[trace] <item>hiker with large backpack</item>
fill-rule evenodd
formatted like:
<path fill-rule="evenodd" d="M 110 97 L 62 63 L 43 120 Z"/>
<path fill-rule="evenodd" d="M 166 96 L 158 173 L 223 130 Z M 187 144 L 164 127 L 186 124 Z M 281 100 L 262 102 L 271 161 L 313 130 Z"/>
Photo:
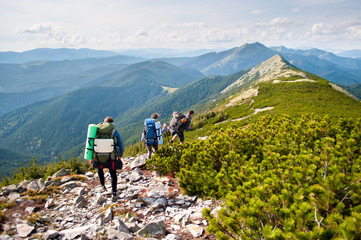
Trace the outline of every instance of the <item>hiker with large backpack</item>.
<path fill-rule="evenodd" d="M 149 118 L 145 119 L 144 124 L 144 129 L 142 133 L 142 136 L 141 141 L 146 145 L 148 152 L 147 158 L 150 159 L 153 151 L 152 148 L 154 148 L 154 152 L 158 150 L 158 144 L 162 144 L 163 142 L 162 136 L 163 130 L 161 129 L 160 122 L 157 121 L 159 116 L 156 112 Z"/>
<path fill-rule="evenodd" d="M 91 162 L 93 167 L 98 169 L 98 174 L 101 186 L 104 191 L 106 191 L 103 168 L 108 168 L 111 177 L 112 195 L 112 199 L 114 202 L 117 198 L 117 178 L 116 169 L 122 169 L 123 164 L 122 163 L 121 158 L 124 152 L 124 148 L 123 143 L 118 132 L 115 128 L 113 124 L 113 118 L 107 116 L 102 123 L 97 124 L 97 131 L 96 136 L 94 139 L 94 151 L 93 158 Z"/>
<path fill-rule="evenodd" d="M 185 115 L 179 112 L 175 112 L 173 113 L 173 117 L 170 122 L 169 127 L 170 132 L 173 137 L 170 143 L 173 143 L 176 139 L 178 136 L 180 140 L 180 144 L 184 144 L 184 130 L 189 131 L 191 128 L 191 124 L 192 118 L 194 115 L 194 110 L 190 110 L 187 115 Z"/>

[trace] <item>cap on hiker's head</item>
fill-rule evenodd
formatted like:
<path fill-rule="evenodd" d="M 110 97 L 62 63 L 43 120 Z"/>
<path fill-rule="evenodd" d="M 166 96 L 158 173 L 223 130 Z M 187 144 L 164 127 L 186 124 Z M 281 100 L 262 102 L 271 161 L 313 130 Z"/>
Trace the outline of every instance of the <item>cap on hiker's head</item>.
<path fill-rule="evenodd" d="M 113 123 L 113 118 L 108 116 L 108 117 L 105 118 L 104 121 L 105 122 L 109 123 Z"/>

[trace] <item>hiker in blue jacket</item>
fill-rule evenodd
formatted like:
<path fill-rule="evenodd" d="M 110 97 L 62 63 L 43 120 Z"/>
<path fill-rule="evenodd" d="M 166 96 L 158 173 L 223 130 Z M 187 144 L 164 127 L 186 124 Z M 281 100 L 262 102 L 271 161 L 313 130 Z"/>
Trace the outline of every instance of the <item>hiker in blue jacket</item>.
<path fill-rule="evenodd" d="M 152 148 L 154 148 L 154 152 L 158 150 L 158 143 L 155 131 L 156 131 L 155 126 L 155 121 L 156 123 L 158 119 L 158 115 L 157 113 L 153 113 L 150 119 L 146 119 L 145 122 L 144 130 L 143 131 L 141 141 L 145 143 L 146 146 L 148 151 L 147 158 L 150 159 L 153 151 Z"/>

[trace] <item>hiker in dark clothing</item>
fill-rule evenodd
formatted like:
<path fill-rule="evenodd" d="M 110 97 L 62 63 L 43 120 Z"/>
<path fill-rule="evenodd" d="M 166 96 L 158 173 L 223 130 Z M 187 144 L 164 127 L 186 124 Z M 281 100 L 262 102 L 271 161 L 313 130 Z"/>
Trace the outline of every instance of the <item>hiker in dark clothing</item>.
<path fill-rule="evenodd" d="M 177 128 L 179 129 L 174 129 L 170 128 L 170 132 L 173 136 L 172 141 L 171 139 L 170 143 L 173 143 L 178 136 L 180 140 L 180 144 L 183 144 L 184 142 L 184 132 L 185 130 L 188 131 L 190 130 L 192 126 L 191 125 L 192 118 L 194 115 L 194 110 L 190 110 L 187 115 L 184 116 L 186 117 L 180 120 L 183 123 Z"/>
<path fill-rule="evenodd" d="M 104 164 L 104 168 L 109 168 L 109 172 L 111 177 L 112 195 L 112 200 L 115 201 L 117 197 L 116 192 L 117 194 L 117 175 L 116 171 L 117 167 L 114 167 L 114 162 L 119 161 L 121 162 L 121 156 L 122 158 L 124 152 L 124 148 L 123 143 L 117 130 L 114 129 L 114 137 L 116 138 L 116 142 L 117 142 L 115 147 L 118 154 L 117 153 L 116 159 L 112 163 L 108 163 Z M 98 174 L 101 186 L 104 191 L 106 191 L 104 175 L 103 166 L 102 164 L 96 166 L 98 169 Z M 104 123 L 112 124 L 113 122 L 113 118 L 109 117 L 104 118 Z"/>

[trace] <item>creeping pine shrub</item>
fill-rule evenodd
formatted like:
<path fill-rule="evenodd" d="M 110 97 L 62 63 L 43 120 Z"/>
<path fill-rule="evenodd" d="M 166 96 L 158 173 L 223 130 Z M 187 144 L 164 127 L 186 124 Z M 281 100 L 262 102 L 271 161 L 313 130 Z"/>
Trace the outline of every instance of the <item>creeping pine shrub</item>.
<path fill-rule="evenodd" d="M 155 151 L 154 156 L 150 159 L 147 162 L 147 167 L 151 170 L 155 171 L 160 174 L 163 175 L 170 173 L 179 172 L 181 167 L 181 163 L 179 160 L 182 154 L 182 150 L 187 144 L 183 145 L 185 146 L 177 145 L 172 146 L 166 145 L 165 145 L 157 151 Z"/>
<path fill-rule="evenodd" d="M 272 117 L 267 115 L 244 129 L 232 125 L 224 129 L 214 130 L 206 141 L 195 141 L 183 148 L 182 155 L 162 156 L 153 163 L 162 163 L 167 159 L 181 163 L 177 175 L 181 186 L 189 194 L 197 194 L 202 197 L 212 197 L 224 200 L 224 205 L 215 217 L 208 208 L 202 211 L 209 223 L 208 232 L 215 233 L 218 239 L 361 239 L 361 119 L 340 119 L 337 124 L 331 124 L 328 118 L 309 115 L 296 118 L 285 116 Z"/>

